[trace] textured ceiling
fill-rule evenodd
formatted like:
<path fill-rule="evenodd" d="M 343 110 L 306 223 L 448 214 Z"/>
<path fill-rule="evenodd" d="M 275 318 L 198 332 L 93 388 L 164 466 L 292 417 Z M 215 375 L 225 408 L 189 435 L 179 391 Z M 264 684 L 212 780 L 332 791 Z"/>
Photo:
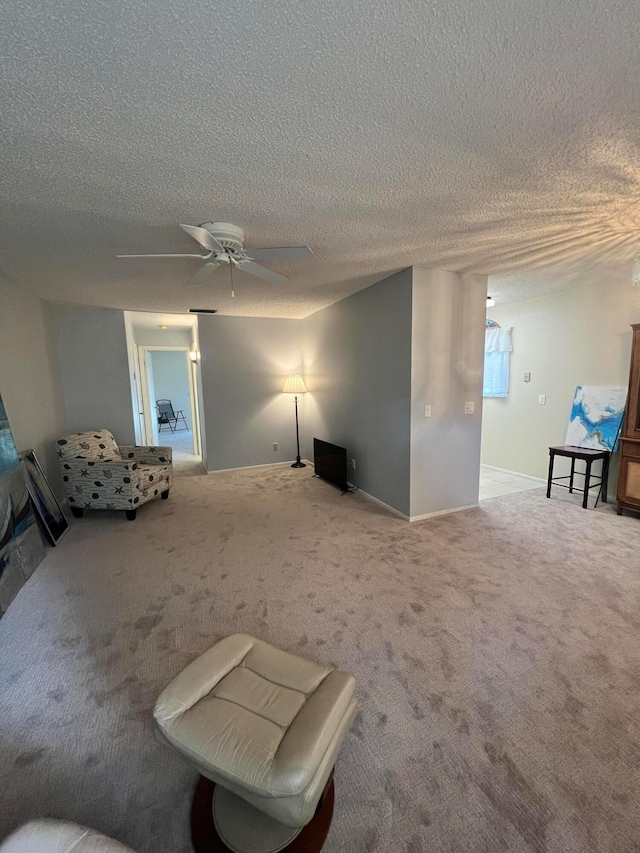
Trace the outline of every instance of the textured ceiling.
<path fill-rule="evenodd" d="M 190 0 L 49 0 L 45 3 L 2 0 L 0 113 L 4 139 L 0 155 L 0 269 L 47 298 L 140 310 L 183 311 L 192 305 L 245 315 L 303 316 L 410 263 L 497 274 L 490 285 L 501 302 L 600 277 L 604 268 L 628 268 L 640 233 L 640 102 L 637 0 L 468 0 L 460 3 L 374 0 L 295 0 L 203 3 Z M 195 245 L 177 226 L 177 222 L 230 221 L 245 228 L 248 247 L 306 243 L 317 253 L 311 262 L 272 264 L 291 279 L 277 288 L 241 273 L 231 301 L 226 268 L 200 288 L 185 287 L 199 262 L 115 260 L 116 252 L 191 251 Z"/>

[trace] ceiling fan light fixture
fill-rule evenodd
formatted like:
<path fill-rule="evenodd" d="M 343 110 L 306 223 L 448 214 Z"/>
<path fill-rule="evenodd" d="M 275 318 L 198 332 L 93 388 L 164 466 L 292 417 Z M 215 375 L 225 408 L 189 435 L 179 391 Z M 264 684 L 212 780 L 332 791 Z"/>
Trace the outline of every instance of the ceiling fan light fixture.
<path fill-rule="evenodd" d="M 210 222 L 199 225 L 180 224 L 179 227 L 193 238 L 208 254 L 154 254 L 118 255 L 119 258 L 194 258 L 206 262 L 189 281 L 188 285 L 200 285 L 219 266 L 223 264 L 240 267 L 244 272 L 257 277 L 271 284 L 284 283 L 288 277 L 261 265 L 260 261 L 270 262 L 281 258 L 293 260 L 307 260 L 313 257 L 313 251 L 307 246 L 292 246 L 260 248 L 244 250 L 244 233 L 242 229 L 230 223 Z"/>

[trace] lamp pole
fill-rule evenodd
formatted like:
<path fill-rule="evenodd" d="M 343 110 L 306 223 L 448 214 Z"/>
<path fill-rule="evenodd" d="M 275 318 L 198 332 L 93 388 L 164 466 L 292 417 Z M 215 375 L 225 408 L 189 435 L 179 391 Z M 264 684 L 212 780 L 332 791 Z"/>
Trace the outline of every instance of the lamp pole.
<path fill-rule="evenodd" d="M 307 466 L 301 462 L 300 454 L 299 433 L 298 404 L 298 394 L 306 393 L 307 389 L 302 378 L 299 374 L 293 374 L 288 376 L 283 389 L 283 393 L 294 394 L 296 423 L 296 441 L 297 451 L 296 462 L 291 465 L 292 468 L 303 468 Z"/>
<path fill-rule="evenodd" d="M 295 402 L 296 426 L 296 430 L 297 452 L 296 462 L 291 465 L 292 468 L 302 468 L 306 467 L 306 464 L 301 462 L 300 456 L 299 437 L 298 412 L 298 398 L 296 393 L 294 398 Z"/>

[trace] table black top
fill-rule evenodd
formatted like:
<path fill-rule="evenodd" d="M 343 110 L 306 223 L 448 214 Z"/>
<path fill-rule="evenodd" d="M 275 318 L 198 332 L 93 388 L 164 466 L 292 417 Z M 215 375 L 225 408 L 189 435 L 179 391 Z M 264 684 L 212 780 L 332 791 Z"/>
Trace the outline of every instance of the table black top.
<path fill-rule="evenodd" d="M 598 459 L 607 457 L 611 452 L 606 449 L 597 449 L 580 447 L 568 445 L 554 446 L 549 447 L 550 454 L 566 456 L 582 459 Z"/>

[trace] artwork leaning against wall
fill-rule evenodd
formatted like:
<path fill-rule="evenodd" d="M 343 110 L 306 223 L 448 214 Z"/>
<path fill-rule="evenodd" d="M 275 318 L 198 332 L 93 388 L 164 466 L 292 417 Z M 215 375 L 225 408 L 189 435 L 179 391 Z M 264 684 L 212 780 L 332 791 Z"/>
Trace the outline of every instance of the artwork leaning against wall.
<path fill-rule="evenodd" d="M 30 501 L 23 470 L 21 466 L 2 399 L 0 396 L 0 616 L 6 612 L 7 608 L 44 556 L 44 545 Z"/>

